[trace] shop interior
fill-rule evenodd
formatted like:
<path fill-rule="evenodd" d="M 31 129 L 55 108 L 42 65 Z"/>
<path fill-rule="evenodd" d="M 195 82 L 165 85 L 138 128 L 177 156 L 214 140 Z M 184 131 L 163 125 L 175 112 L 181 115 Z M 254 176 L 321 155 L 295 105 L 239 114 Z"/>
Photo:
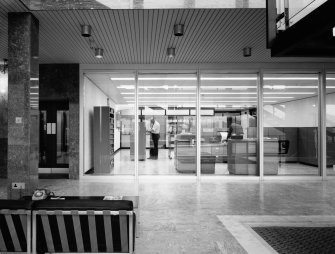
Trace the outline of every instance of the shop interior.
<path fill-rule="evenodd" d="M 183 74 L 173 73 L 148 74 L 144 73 L 138 75 L 138 158 L 139 175 L 196 175 L 197 124 L 196 121 L 197 77 L 196 73 Z M 258 121 L 258 92 L 259 82 L 257 74 L 227 74 L 205 73 L 200 75 L 199 99 L 200 103 L 201 149 L 201 175 L 234 175 L 259 176 L 257 147 L 258 137 L 257 125 Z M 319 175 L 317 146 L 318 148 L 318 74 L 265 74 L 263 81 L 262 99 L 264 146 L 264 175 Z M 134 175 L 135 108 L 136 86 L 135 73 L 105 73 L 85 73 L 84 85 L 84 175 Z M 331 116 L 327 112 L 327 166 L 328 174 L 334 174 L 333 166 L 335 159 L 331 147 L 335 147 L 332 132 L 334 126 Z M 150 132 L 150 122 L 153 118 L 160 124 L 160 131 L 158 160 L 148 160 L 153 143 Z M 332 78 L 327 86 L 327 110 L 335 87 L 331 86 Z"/>

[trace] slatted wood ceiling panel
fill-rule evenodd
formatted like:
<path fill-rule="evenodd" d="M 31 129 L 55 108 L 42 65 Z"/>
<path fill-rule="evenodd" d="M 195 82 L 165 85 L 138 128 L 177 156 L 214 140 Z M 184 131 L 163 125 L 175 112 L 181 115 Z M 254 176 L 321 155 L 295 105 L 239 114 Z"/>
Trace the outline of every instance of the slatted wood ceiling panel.
<path fill-rule="evenodd" d="M 8 46 L 8 12 L 27 11 L 23 5 L 18 1 L 6 0 L 0 0 L 0 59 L 7 58 Z"/>
<path fill-rule="evenodd" d="M 75 62 L 89 64 L 154 64 L 177 63 L 209 63 L 244 62 L 302 61 L 301 59 L 287 58 L 270 59 L 270 51 L 266 49 L 265 9 L 163 9 L 159 10 L 81 10 L 59 11 L 36 11 L 32 13 L 40 20 L 40 57 L 41 63 L 71 63 Z M 97 46 L 104 48 L 104 59 L 96 59 L 93 52 L 89 47 L 87 40 L 80 35 L 80 24 L 90 24 L 93 29 L 93 36 Z M 185 35 L 181 37 L 174 37 L 173 32 L 173 26 L 176 22 L 185 24 Z M 171 59 L 166 56 L 167 47 L 176 47 L 176 57 Z M 247 46 L 252 47 L 252 57 L 244 58 L 241 50 Z M 320 61 L 316 59 L 304 59 L 304 61 Z M 324 61 L 332 61 L 332 59 L 320 59 Z M 4 2 L 0 1 L 1 11 Z"/>
<path fill-rule="evenodd" d="M 111 63 L 119 64 L 166 63 L 212 63 L 269 60 L 269 51 L 257 50 L 257 47 L 265 49 L 265 11 L 261 9 L 230 9 L 224 10 L 180 9 L 178 10 L 95 10 L 79 11 L 35 12 L 34 15 L 40 20 L 41 52 L 41 62 L 48 62 Z M 92 24 L 93 30 L 93 36 L 98 46 L 104 49 L 104 59 L 95 59 L 93 51 L 89 49 L 87 40 L 80 36 L 80 24 Z M 181 37 L 175 37 L 172 32 L 174 23 L 185 23 L 185 35 Z M 242 58 L 242 49 L 246 45 L 254 48 L 254 56 L 249 59 Z M 176 57 L 171 59 L 166 56 L 167 47 L 176 47 Z"/>

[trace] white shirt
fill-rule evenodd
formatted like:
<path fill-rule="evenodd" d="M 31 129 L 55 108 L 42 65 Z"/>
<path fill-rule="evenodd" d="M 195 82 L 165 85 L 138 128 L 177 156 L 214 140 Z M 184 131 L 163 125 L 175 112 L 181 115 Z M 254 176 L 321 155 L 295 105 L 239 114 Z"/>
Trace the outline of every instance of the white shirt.
<path fill-rule="evenodd" d="M 156 120 L 152 126 L 151 127 L 151 131 L 150 129 L 151 133 L 158 134 L 160 133 L 160 125 Z"/>

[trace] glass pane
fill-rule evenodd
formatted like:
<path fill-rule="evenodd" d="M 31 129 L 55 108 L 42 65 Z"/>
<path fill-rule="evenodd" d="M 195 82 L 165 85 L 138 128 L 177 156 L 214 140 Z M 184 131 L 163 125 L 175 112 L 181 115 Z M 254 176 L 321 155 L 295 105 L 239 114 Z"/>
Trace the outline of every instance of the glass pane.
<path fill-rule="evenodd" d="M 195 112 L 196 102 L 196 90 L 197 80 L 195 74 L 143 74 L 139 76 L 138 98 L 139 108 L 139 160 L 139 174 L 196 174 L 196 116 Z"/>
<path fill-rule="evenodd" d="M 326 93 L 326 150 L 327 158 L 327 175 L 335 175 L 335 74 L 333 73 L 329 73 L 331 74 L 327 74 Z"/>
<path fill-rule="evenodd" d="M 65 111 L 57 111 L 57 164 L 68 164 L 69 162 L 69 153 L 68 149 L 69 131 L 68 127 L 69 119 L 69 111 L 67 110 Z"/>
<path fill-rule="evenodd" d="M 318 164 L 318 155 L 317 151 L 318 143 L 317 139 L 318 135 L 318 74 L 266 74 L 264 77 L 263 103 L 264 125 L 264 175 L 319 175 Z"/>
<path fill-rule="evenodd" d="M 125 175 L 135 175 L 134 148 L 134 118 L 135 90 L 135 77 L 134 73 L 88 73 L 84 79 L 85 85 L 85 92 L 84 127 L 89 126 L 84 130 L 85 136 L 85 162 L 84 166 L 86 174 Z M 105 165 L 108 162 L 108 166 L 100 166 L 101 164 Z"/>
<path fill-rule="evenodd" d="M 39 166 L 45 166 L 47 162 L 46 160 L 47 158 L 47 135 L 47 111 L 45 110 L 41 110 L 40 113 L 40 150 Z"/>
<path fill-rule="evenodd" d="M 201 147 L 201 173 L 205 174 L 226 175 L 259 175 L 257 163 L 257 151 L 256 147 L 257 141 L 257 74 L 202 74 L 200 91 L 201 99 L 201 138 L 202 142 Z"/>
<path fill-rule="evenodd" d="M 289 21 L 289 26 L 291 26 L 295 24 L 326 2 L 328 0 L 299 0 L 301 1 L 293 0 L 276 0 L 277 12 L 278 16 L 283 13 L 286 13 L 287 17 Z M 285 30 L 285 19 L 283 15 L 281 19 L 277 22 L 277 26 L 279 30 Z"/>

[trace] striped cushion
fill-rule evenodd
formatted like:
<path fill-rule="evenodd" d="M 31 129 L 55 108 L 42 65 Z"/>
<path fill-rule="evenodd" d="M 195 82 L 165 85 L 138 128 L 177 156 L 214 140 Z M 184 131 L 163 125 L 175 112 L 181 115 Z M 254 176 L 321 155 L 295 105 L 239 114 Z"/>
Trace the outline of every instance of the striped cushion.
<path fill-rule="evenodd" d="M 129 244 L 128 238 L 129 216 L 125 215 L 110 215 L 106 216 L 102 215 L 38 215 L 36 219 L 37 225 L 37 251 L 40 252 L 128 252 Z M 135 217 L 134 215 L 133 224 L 135 228 Z M 135 233 L 133 236 L 133 242 L 135 242 Z"/>
<path fill-rule="evenodd" d="M 0 200 L 0 252 L 27 252 L 27 220 L 30 219 L 31 214 L 30 210 L 31 206 L 31 202 L 27 201 L 17 200 Z"/>

